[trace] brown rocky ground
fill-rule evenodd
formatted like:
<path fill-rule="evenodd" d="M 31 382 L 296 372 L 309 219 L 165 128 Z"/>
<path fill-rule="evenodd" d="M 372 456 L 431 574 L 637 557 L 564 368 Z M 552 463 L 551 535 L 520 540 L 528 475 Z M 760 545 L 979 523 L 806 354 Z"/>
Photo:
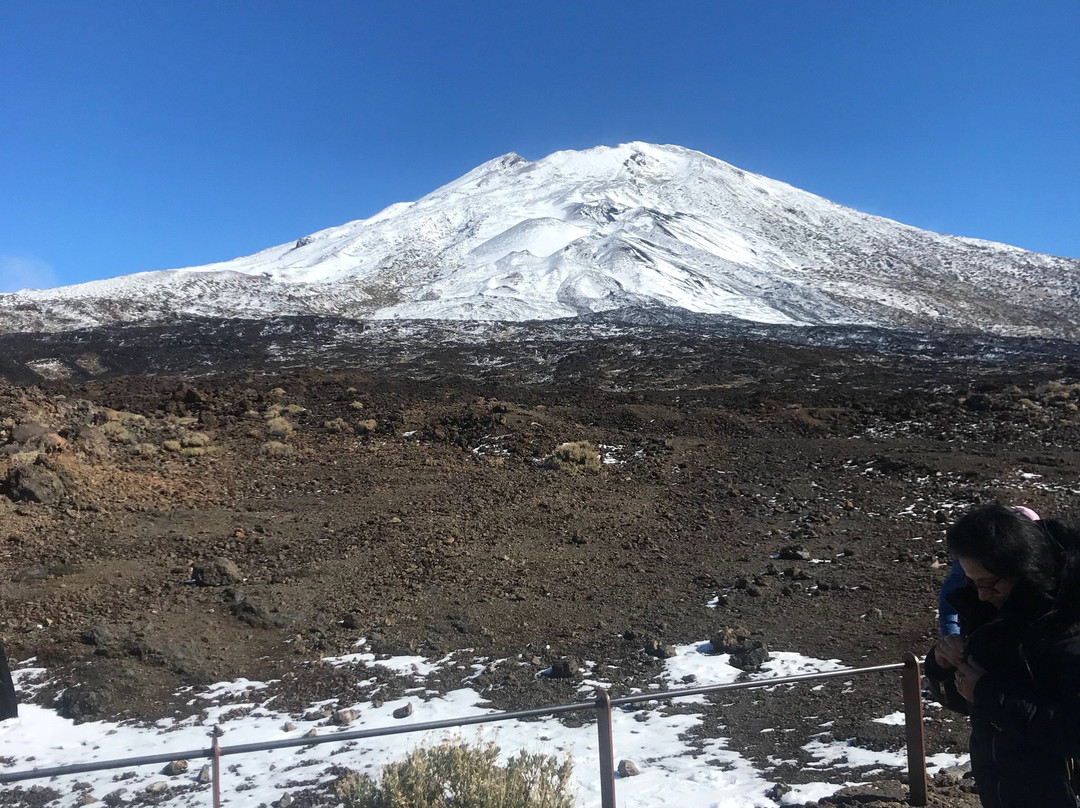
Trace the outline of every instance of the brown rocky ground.
<path fill-rule="evenodd" d="M 178 688 L 232 678 L 281 679 L 282 705 L 356 694 L 347 676 L 309 660 L 352 650 L 359 635 L 377 652 L 441 655 L 467 648 L 490 658 L 522 655 L 529 665 L 494 669 L 476 680 L 494 705 L 512 708 L 577 699 L 574 680 L 536 679 L 537 671 L 564 657 L 611 665 L 616 695 L 654 675 L 658 661 L 641 650 L 645 643 L 690 644 L 737 625 L 768 646 L 859 665 L 892 662 L 932 642 L 937 588 L 945 574 L 944 523 L 972 504 L 994 499 L 1028 504 L 1047 515 L 1072 512 L 1080 489 L 1080 386 L 1075 366 L 933 362 L 770 343 L 704 339 L 659 344 L 582 343 L 553 358 L 546 383 L 536 382 L 534 348 L 506 348 L 475 377 L 383 361 L 348 370 L 260 368 L 181 377 L 95 374 L 96 378 L 0 385 L 0 553 L 8 582 L 0 592 L 0 634 L 12 660 L 35 657 L 56 679 L 38 693 L 77 719 L 113 715 L 148 719 L 186 709 Z M 899 679 L 878 674 L 862 681 L 718 699 L 706 724 L 782 782 L 819 779 L 800 746 L 821 730 L 875 749 L 902 746 L 902 728 L 867 721 L 899 709 Z M 575 473 L 551 466 L 557 445 L 588 440 L 611 462 Z M 930 709 L 929 752 L 964 750 L 964 725 Z M 946 783 L 937 804 L 971 805 L 971 795 Z M 845 779 L 875 776 L 856 767 Z"/>

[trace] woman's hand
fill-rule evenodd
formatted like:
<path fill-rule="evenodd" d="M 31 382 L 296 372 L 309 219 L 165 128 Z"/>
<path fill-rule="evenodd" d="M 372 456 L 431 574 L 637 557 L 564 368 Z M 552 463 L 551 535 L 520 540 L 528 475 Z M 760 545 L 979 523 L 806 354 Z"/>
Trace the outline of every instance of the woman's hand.
<path fill-rule="evenodd" d="M 969 702 L 973 702 L 975 689 L 977 682 L 986 671 L 983 667 L 973 660 L 969 658 L 958 663 L 954 681 L 958 692 Z"/>
<path fill-rule="evenodd" d="M 965 640 L 959 635 L 949 635 L 940 639 L 934 646 L 934 655 L 937 662 L 943 669 L 956 669 L 962 662 L 965 646 Z"/>

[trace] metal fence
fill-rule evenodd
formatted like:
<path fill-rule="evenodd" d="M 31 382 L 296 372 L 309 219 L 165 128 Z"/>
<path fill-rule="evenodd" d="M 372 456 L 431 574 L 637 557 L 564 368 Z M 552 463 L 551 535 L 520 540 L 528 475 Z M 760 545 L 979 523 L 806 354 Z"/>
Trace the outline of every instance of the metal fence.
<path fill-rule="evenodd" d="M 81 763 L 49 768 L 0 773 L 0 785 L 73 774 L 167 763 L 175 760 L 209 758 L 212 765 L 212 796 L 214 808 L 221 808 L 221 761 L 223 757 L 287 748 L 355 740 L 576 712 L 596 712 L 600 762 L 599 769 L 602 808 L 615 808 L 615 767 L 613 750 L 612 707 L 651 701 L 666 701 L 689 696 L 758 688 L 890 671 L 902 671 L 902 680 L 910 793 L 909 800 L 912 806 L 927 806 L 927 785 L 921 687 L 921 673 L 918 658 L 909 653 L 901 663 L 772 678 L 655 692 L 612 698 L 602 688 L 594 701 L 582 702 L 400 726 L 342 732 L 326 736 L 306 737 L 222 747 L 215 736 L 210 748 L 178 751 L 168 753 L 90 763 Z"/>

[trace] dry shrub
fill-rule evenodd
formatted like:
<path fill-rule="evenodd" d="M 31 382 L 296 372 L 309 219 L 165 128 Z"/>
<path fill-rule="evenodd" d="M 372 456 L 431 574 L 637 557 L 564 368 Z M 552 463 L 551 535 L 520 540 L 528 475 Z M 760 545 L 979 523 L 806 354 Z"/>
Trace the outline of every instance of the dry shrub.
<path fill-rule="evenodd" d="M 363 402 L 357 400 L 353 400 L 349 405 L 350 408 L 357 411 L 363 410 L 364 406 Z"/>
<path fill-rule="evenodd" d="M 267 408 L 263 417 L 268 420 L 281 416 L 284 407 L 280 404 L 274 404 Z"/>
<path fill-rule="evenodd" d="M 335 785 L 335 796 L 349 808 L 396 808 L 403 805 L 412 808 L 445 808 L 448 804 L 460 808 L 573 808 L 572 766 L 568 757 L 560 758 L 545 754 L 521 752 L 508 759 L 505 765 L 498 763 L 499 748 L 492 743 L 468 743 L 459 741 L 413 750 L 404 761 L 383 766 L 381 779 L 377 784 L 368 777 L 351 772 L 340 777 Z"/>
<path fill-rule="evenodd" d="M 335 418 L 335 419 L 324 421 L 324 428 L 332 432 L 343 433 L 349 433 L 354 432 L 352 428 L 343 418 Z"/>
<path fill-rule="evenodd" d="M 292 445 L 277 441 L 269 441 L 263 444 L 261 450 L 264 455 L 275 457 L 282 457 L 294 455 L 296 450 Z"/>
<path fill-rule="evenodd" d="M 185 431 L 180 434 L 179 439 L 182 447 L 188 448 L 199 447 L 206 447 L 211 443 L 211 439 L 209 435 L 203 432 L 191 432 Z"/>
<path fill-rule="evenodd" d="M 101 429 L 108 439 L 115 442 L 127 443 L 133 440 L 130 432 L 120 421 L 114 420 L 109 420 L 102 425 Z"/>
<path fill-rule="evenodd" d="M 374 432 L 377 427 L 377 422 L 373 419 L 369 419 L 358 422 L 357 427 L 361 432 L 370 433 Z"/>
<path fill-rule="evenodd" d="M 156 445 L 149 443 L 138 443 L 135 448 L 135 453 L 141 456 L 148 457 L 153 456 L 159 453 L 159 449 Z"/>
<path fill-rule="evenodd" d="M 574 474 L 584 471 L 598 472 L 602 466 L 600 453 L 595 445 L 586 441 L 565 442 L 557 447 L 548 461 L 550 466 L 568 473 Z"/>
<path fill-rule="evenodd" d="M 121 423 L 139 426 L 145 425 L 146 421 L 145 416 L 139 414 L 123 411 L 116 411 L 116 417 Z"/>
<path fill-rule="evenodd" d="M 286 419 L 282 417 L 276 417 L 267 421 L 267 431 L 270 436 L 282 438 L 291 435 L 294 430 L 293 425 Z"/>
<path fill-rule="evenodd" d="M 179 440 L 167 440 L 162 443 L 162 448 L 168 451 L 180 453 L 183 448 Z"/>
<path fill-rule="evenodd" d="M 296 415 L 306 413 L 307 409 L 302 406 L 295 404 L 288 404 L 283 407 L 282 410 L 285 414 Z"/>
<path fill-rule="evenodd" d="M 210 445 L 206 446 L 191 446 L 182 448 L 181 455 L 186 457 L 209 456 L 218 455 L 224 452 L 223 446 L 218 445 Z"/>

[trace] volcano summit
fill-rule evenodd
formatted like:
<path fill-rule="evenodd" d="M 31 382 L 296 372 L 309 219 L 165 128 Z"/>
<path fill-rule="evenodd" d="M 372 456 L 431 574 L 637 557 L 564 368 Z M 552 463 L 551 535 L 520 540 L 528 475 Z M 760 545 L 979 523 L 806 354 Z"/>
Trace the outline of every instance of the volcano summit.
<path fill-rule="evenodd" d="M 1074 339 L 1080 337 L 1080 260 L 1038 254 L 994 242 L 937 234 L 859 212 L 683 147 L 637 143 L 556 153 L 532 163 L 513 153 L 496 158 L 414 202 L 394 204 L 369 219 L 350 222 L 242 258 L 194 268 L 148 272 L 49 290 L 0 295 L 0 332 L 56 331 L 122 323 L 154 324 L 185 316 L 257 318 L 296 315 L 325 315 L 360 319 L 549 320 L 630 307 L 663 307 L 703 314 L 720 314 L 763 323 L 897 326 L 937 332 L 961 331 Z"/>

